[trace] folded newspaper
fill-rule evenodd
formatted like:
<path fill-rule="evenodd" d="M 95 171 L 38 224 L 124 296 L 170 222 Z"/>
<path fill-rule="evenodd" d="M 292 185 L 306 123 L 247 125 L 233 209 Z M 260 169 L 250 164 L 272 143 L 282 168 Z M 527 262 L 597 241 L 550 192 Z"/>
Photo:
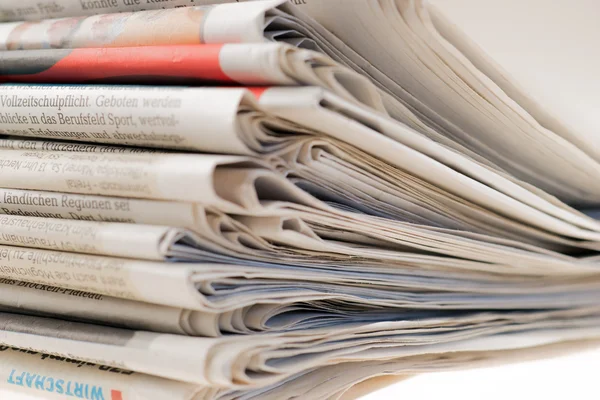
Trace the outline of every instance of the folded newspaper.
<path fill-rule="evenodd" d="M 589 16 L 599 9 L 587 3 L 549 7 L 532 0 L 527 19 L 513 21 L 525 6 L 512 0 L 503 5 L 488 27 L 477 23 L 492 11 L 473 0 L 387 1 L 362 0 L 248 1 L 0 0 L 0 386 L 48 398 L 121 399 L 352 399 L 420 373 L 470 368 L 551 356 L 598 346 L 600 335 L 600 193 L 594 89 L 600 71 L 584 52 L 556 60 L 550 68 L 540 60 L 557 58 L 528 27 L 532 23 L 556 27 L 557 34 L 593 51 L 591 37 L 600 32 Z"/>

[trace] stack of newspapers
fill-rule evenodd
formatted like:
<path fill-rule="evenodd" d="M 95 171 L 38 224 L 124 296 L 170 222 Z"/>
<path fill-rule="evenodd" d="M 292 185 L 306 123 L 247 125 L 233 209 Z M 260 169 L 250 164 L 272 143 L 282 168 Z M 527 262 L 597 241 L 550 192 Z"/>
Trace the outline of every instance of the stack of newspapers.
<path fill-rule="evenodd" d="M 597 345 L 600 340 L 600 220 L 600 106 L 599 3 L 581 0 L 571 2 L 443 0 L 274 0 L 242 2 L 207 0 L 0 0 L 0 299 L 0 386 L 44 397 L 103 400 L 298 399 L 352 399 L 415 374 L 475 367 L 551 356 Z"/>

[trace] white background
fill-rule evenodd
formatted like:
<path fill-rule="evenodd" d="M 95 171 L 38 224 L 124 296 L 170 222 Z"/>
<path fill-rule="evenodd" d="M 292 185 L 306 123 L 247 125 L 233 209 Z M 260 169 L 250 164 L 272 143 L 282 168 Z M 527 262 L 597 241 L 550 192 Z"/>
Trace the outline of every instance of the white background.
<path fill-rule="evenodd" d="M 522 399 L 533 400 L 539 399 L 550 400 L 583 400 L 600 399 L 598 384 L 600 377 L 600 350 L 599 350 L 552 359 L 484 369 L 423 375 L 403 381 L 362 398 L 362 400 L 423 400 L 427 399 L 494 400 L 518 400 Z M 40 400 L 41 398 L 0 390 L 0 400 Z"/>

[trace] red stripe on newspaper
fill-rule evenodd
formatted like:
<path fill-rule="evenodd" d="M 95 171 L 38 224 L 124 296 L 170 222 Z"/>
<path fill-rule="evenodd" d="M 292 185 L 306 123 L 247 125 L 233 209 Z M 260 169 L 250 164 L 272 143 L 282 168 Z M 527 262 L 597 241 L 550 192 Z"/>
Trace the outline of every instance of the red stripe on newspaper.
<path fill-rule="evenodd" d="M 44 71 L 36 74 L 2 77 L 7 80 L 33 82 L 79 82 L 93 80 L 124 77 L 161 77 L 191 79 L 213 82 L 233 82 L 221 69 L 219 58 L 220 51 L 223 45 L 188 45 L 133 47 L 129 48 L 89 48 L 75 49 L 69 54 Z"/>
<path fill-rule="evenodd" d="M 111 400 L 123 400 L 122 393 L 121 391 L 113 390 L 111 390 Z"/>
<path fill-rule="evenodd" d="M 246 89 L 250 91 L 256 98 L 258 101 L 262 95 L 265 91 L 269 89 L 269 87 L 246 87 Z"/>

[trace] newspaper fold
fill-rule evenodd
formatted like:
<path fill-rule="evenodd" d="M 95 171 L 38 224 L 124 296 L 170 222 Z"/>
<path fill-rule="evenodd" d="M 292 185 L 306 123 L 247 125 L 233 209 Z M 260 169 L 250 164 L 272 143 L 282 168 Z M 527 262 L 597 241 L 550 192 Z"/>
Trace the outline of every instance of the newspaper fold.
<path fill-rule="evenodd" d="M 181 84 L 205 84 L 261 86 L 313 85 L 323 87 L 348 100 L 364 104 L 381 112 L 385 112 L 379 92 L 367 78 L 337 63 L 320 53 L 279 43 L 254 44 L 180 45 L 118 48 L 96 48 L 67 50 L 57 49 L 10 51 L 0 52 L 0 81 L 14 82 L 100 83 L 104 82 L 119 83 L 148 83 L 155 85 L 162 83 Z"/>
<path fill-rule="evenodd" d="M 114 12 L 137 11 L 180 7 L 194 5 L 213 4 L 224 0 L 176 0 L 147 2 L 131 1 L 101 0 L 23 0 L 16 4 L 10 0 L 0 3 L 0 21 L 10 21 L 35 20 L 59 17 L 89 15 Z"/>
<path fill-rule="evenodd" d="M 324 260 L 342 262 L 350 255 L 365 262 L 399 264 L 409 261 L 430 262 L 438 258 L 429 254 L 450 255 L 464 260 L 447 260 L 447 264 L 462 268 L 469 264 L 466 260 L 482 261 L 477 268 L 502 272 L 520 271 L 525 274 L 539 274 L 541 270 L 548 274 L 579 273 L 583 271 L 594 272 L 597 266 L 584 258 L 579 259 L 515 241 L 476 234 L 463 233 L 459 236 L 453 231 L 410 224 L 337 209 L 320 202 L 292 186 L 286 186 L 285 181 L 261 171 L 260 177 L 271 176 L 276 184 L 281 183 L 284 201 L 273 201 L 273 192 L 266 190 L 266 200 L 257 195 L 256 202 L 247 202 L 241 205 L 224 201 L 222 197 L 214 196 L 212 200 L 230 208 L 241 215 L 235 219 L 242 224 L 231 223 L 225 226 L 225 231 L 235 231 L 234 235 L 220 235 L 224 227 L 208 225 L 209 221 L 194 225 L 198 232 L 177 228 L 130 225 L 126 226 L 88 221 L 58 220 L 16 215 L 2 217 L 5 222 L 4 243 L 67 250 L 77 249 L 88 252 L 122 256 L 127 254 L 154 259 L 161 257 L 192 260 L 201 259 L 219 260 L 224 259 L 206 250 L 218 251 L 229 256 L 246 258 L 252 254 L 267 262 L 283 254 L 287 255 L 290 263 Z M 127 237 L 117 233 L 120 228 L 141 234 Z M 148 252 L 135 251 L 128 253 L 130 246 L 139 246 Z M 85 235 L 70 235 L 69 231 L 89 232 Z M 93 237 L 109 238 L 101 243 L 95 243 Z M 286 202 L 295 197 L 304 202 Z M 52 183 L 60 187 L 62 182 L 57 179 Z M 284 245 L 275 247 L 268 242 Z M 113 234 L 119 240 L 109 239 Z M 51 233 L 53 238 L 44 238 Z"/>
<path fill-rule="evenodd" d="M 0 114 L 0 129 L 9 134 L 83 140 L 119 144 L 130 144 L 242 154 L 292 154 L 301 139 L 308 137 L 333 139 L 333 146 L 351 145 L 366 154 L 354 153 L 349 161 L 357 167 L 364 170 L 366 157 L 370 156 L 471 202 L 528 226 L 513 225 L 508 229 L 520 232 L 531 243 L 555 241 L 560 246 L 578 246 L 595 248 L 600 237 L 600 223 L 483 166 L 447 150 L 395 121 L 319 88 L 269 88 L 258 91 L 260 105 L 254 102 L 247 91 L 240 89 L 200 89 L 101 87 L 74 87 L 3 85 L 0 89 L 3 99 L 11 105 L 10 110 Z M 508 223 L 486 217 L 480 211 L 475 229 L 471 220 L 469 231 L 496 225 L 496 233 L 506 229 Z M 577 240 L 569 242 L 545 236 L 545 232 L 532 232 L 529 226 Z M 108 113 L 103 107 L 110 102 L 122 102 L 120 110 Z M 456 218 L 466 208 L 456 203 L 449 218 Z M 44 121 L 54 121 L 58 124 L 43 128 L 37 127 Z M 381 179 L 390 175 L 388 166 L 387 171 L 379 173 Z M 161 111 L 155 108 L 162 104 L 172 105 Z M 80 110 L 85 105 L 96 105 L 94 109 Z M 393 183 L 398 186 L 403 180 L 399 175 Z M 31 110 L 32 103 L 40 104 L 42 108 Z M 390 193 L 389 200 L 398 197 L 397 193 Z M 198 126 L 210 126 L 199 132 Z M 442 208 L 429 206 L 430 211 Z M 348 181 L 346 188 L 354 187 Z M 371 195 L 372 202 L 379 197 Z"/>
<path fill-rule="evenodd" d="M 308 260 L 317 261 L 326 251 L 335 260 L 344 260 L 349 255 L 376 263 L 397 263 L 417 258 L 424 260 L 425 251 L 488 263 L 488 269 L 508 272 L 516 268 L 533 273 L 564 273 L 568 268 L 572 271 L 595 271 L 595 264 L 517 241 L 480 234 L 419 225 L 367 215 L 334 207 L 316 199 L 271 170 L 268 165 L 252 158 L 210 155 L 170 154 L 100 154 L 92 153 L 0 150 L 3 160 L 0 167 L 4 171 L 11 171 L 0 180 L 5 187 L 68 193 L 95 194 L 198 203 L 240 216 L 239 221 L 251 231 L 259 229 L 263 232 L 256 236 L 300 250 L 300 257 L 294 261 Z M 174 230 L 169 235 L 161 228 L 157 232 L 164 232 L 166 247 L 175 252 L 170 254 L 164 250 L 159 254 L 187 258 L 199 256 L 202 247 L 193 235 Z M 58 212 L 58 200 L 36 192 L 31 199 L 25 195 L 22 200 L 10 198 L 11 203 L 42 201 Z M 264 219 L 254 220 L 249 216 L 278 217 L 274 224 Z M 55 221 L 62 227 L 76 222 Z M 209 227 L 207 231 L 215 242 L 214 229 Z M 24 210 L 16 209 L 17 214 L 29 218 Z M 32 244 L 37 241 L 33 235 L 26 240 Z M 150 239 L 148 246 L 156 246 L 157 240 Z M 176 243 L 189 245 L 175 248 Z M 12 234 L 25 232 L 20 228 Z M 122 242 L 121 249 L 129 246 Z M 139 236 L 149 238 L 149 233 Z M 156 249 L 148 254 L 158 254 Z M 98 203 L 96 209 L 106 203 Z M 82 248 L 90 244 L 81 243 Z"/>
<path fill-rule="evenodd" d="M 342 143 L 329 140 L 306 138 L 289 144 L 287 152 L 280 154 L 287 166 L 280 165 L 278 169 L 297 185 L 315 196 L 344 205 L 358 211 L 387 218 L 425 225 L 463 230 L 497 236 L 505 236 L 507 231 L 511 231 L 511 238 L 549 249 L 566 252 L 578 247 L 596 248 L 593 242 L 574 241 L 520 224 L 501 216 L 482 209 L 476 205 L 457 198 L 439 190 L 413 176 L 408 176 L 399 170 L 394 171 L 377 159 Z M 18 195 L 5 194 L 8 203 L 0 212 L 16 215 L 107 221 L 138 222 L 155 225 L 189 226 L 189 219 L 182 225 L 178 225 L 180 220 L 159 219 L 159 223 L 138 218 L 136 209 L 126 217 L 127 209 L 121 210 L 121 206 L 107 205 L 104 213 L 79 215 L 81 210 L 75 210 L 66 199 L 70 194 L 64 194 L 45 204 L 27 204 L 27 191 Z M 19 150 L 39 150 L 93 153 L 123 153 L 154 152 L 147 149 L 37 140 L 27 140 L 14 138 L 0 139 L 0 148 Z M 90 205 L 96 204 L 100 199 L 90 196 Z M 120 214 L 109 217 L 111 211 L 124 211 Z M 78 203 L 87 197 L 76 196 Z M 173 212 L 165 211 L 166 215 L 173 216 Z M 141 202 L 149 206 L 153 202 Z M 164 208 L 171 204 L 163 202 Z M 153 211 L 159 205 L 153 204 Z M 177 210 L 182 206 L 173 205 Z"/>
<path fill-rule="evenodd" d="M 564 113 L 549 113 L 545 106 L 552 106 L 553 101 L 537 102 L 517 83 L 506 69 L 487 53 L 485 48 L 476 44 L 477 37 L 472 39 L 461 31 L 461 25 L 448 20 L 442 10 L 452 8 L 421 0 L 379 3 L 373 6 L 360 0 L 344 1 L 306 1 L 297 7 L 298 14 L 289 5 L 285 10 L 299 16 L 304 12 L 317 20 L 325 29 L 335 32 L 339 39 L 373 64 L 375 68 L 398 85 L 390 89 L 426 121 L 434 121 L 448 137 L 479 154 L 516 177 L 532 184 L 572 204 L 597 204 L 600 188 L 595 178 L 599 173 L 598 148 L 588 132 L 596 130 L 593 123 L 580 123 Z M 506 41 L 509 48 L 511 30 L 504 24 L 500 24 L 506 30 L 489 35 Z M 367 38 L 355 29 L 356 25 L 373 27 Z M 579 37 L 583 47 L 592 48 L 593 43 L 584 43 L 591 32 L 587 31 Z M 562 75 L 580 75 L 576 68 L 571 67 L 564 70 Z M 531 71 L 531 63 L 522 62 L 520 69 Z M 522 12 L 517 5 L 507 6 L 503 9 Z M 551 80 L 542 85 L 538 80 L 537 87 L 551 87 Z M 538 46 L 538 53 L 544 54 L 543 46 Z M 523 34 L 525 40 L 535 35 Z"/>
<path fill-rule="evenodd" d="M 392 219 L 432 226 L 463 230 L 497 236 L 505 236 L 507 230 L 512 232 L 511 238 L 549 249 L 557 250 L 586 246 L 593 249 L 594 244 L 574 241 L 524 226 L 481 209 L 474 205 L 443 193 L 414 177 L 407 176 L 399 171 L 395 172 L 379 161 L 346 145 L 323 140 L 316 141 L 308 139 L 291 146 L 288 154 L 283 155 L 288 165 L 283 170 L 294 183 L 320 198 L 333 200 L 359 211 Z M 195 225 L 188 206 L 166 202 L 141 201 L 129 212 L 127 200 L 110 200 L 96 197 L 74 196 L 64 193 L 60 196 L 32 191 L 3 192 L 0 201 L 5 207 L 0 208 L 0 212 L 13 215 L 123 222 L 138 222 L 153 225 L 163 225 L 191 227 Z M 86 152 L 108 153 L 126 153 L 128 148 L 42 141 L 11 139 L 0 139 L 0 148 Z M 149 213 L 138 214 L 144 205 L 154 211 L 164 209 L 164 216 L 173 218 L 144 219 Z M 81 202 L 87 202 L 85 208 L 94 213 L 81 213 Z M 291 224 L 292 214 L 288 212 L 287 225 Z M 36 199 L 44 196 L 44 202 Z"/>
<path fill-rule="evenodd" d="M 250 213 L 263 208 L 259 199 L 260 188 L 265 188 L 281 199 L 295 201 L 300 204 L 307 203 L 319 204 L 312 197 L 295 188 L 274 172 L 268 161 L 248 157 L 202 154 L 130 154 L 61 152 L 0 150 L 3 157 L 0 168 L 11 173 L 2 176 L 0 185 L 6 188 L 27 189 L 39 189 L 67 193 L 96 194 L 111 195 L 120 197 L 195 202 L 232 212 Z M 49 205 L 53 200 L 45 200 Z"/>
<path fill-rule="evenodd" d="M 578 309 L 566 311 L 528 312 L 511 312 L 500 319 L 493 313 L 476 314 L 462 318 L 438 318 L 416 321 L 402 320 L 361 324 L 334 331 L 314 330 L 300 334 L 269 334 L 245 337 L 242 342 L 238 337 L 198 338 L 98 326 L 16 314 L 0 313 L 1 334 L 0 341 L 6 345 L 146 373 L 176 380 L 227 389 L 258 388 L 277 383 L 296 374 L 315 368 L 350 361 L 369 361 L 398 360 L 406 357 L 457 351 L 506 350 L 550 344 L 568 340 L 594 339 L 600 334 L 598 309 Z"/>
<path fill-rule="evenodd" d="M 161 400 L 166 397 L 175 400 L 223 400 L 242 399 L 291 400 L 299 394 L 314 400 L 340 399 L 345 400 L 355 399 L 388 384 L 410 377 L 412 373 L 434 370 L 452 370 L 490 366 L 521 361 L 561 356 L 568 351 L 581 351 L 597 346 L 597 341 L 584 341 L 555 343 L 515 350 L 499 350 L 487 352 L 452 352 L 404 358 L 400 360 L 343 363 L 314 369 L 284 379 L 285 385 L 277 384 L 258 389 L 244 390 L 222 390 L 164 379 L 158 377 L 58 356 L 5 346 L 0 347 L 0 382 L 3 387 L 29 394 L 51 396 L 66 390 L 74 395 L 76 390 L 86 394 L 89 400 L 107 399 L 109 395 L 130 398 L 140 397 L 146 400 Z M 324 382 L 319 385 L 314 385 L 315 376 Z"/>
<path fill-rule="evenodd" d="M 4 311 L 46 316 L 51 316 L 63 319 L 96 323 L 118 327 L 168 333 L 198 336 L 220 336 L 226 329 L 226 325 L 220 328 L 219 319 L 227 319 L 215 313 L 176 308 L 118 298 L 77 290 L 9 279 L 0 279 L 0 309 Z"/>
<path fill-rule="evenodd" d="M 320 254 L 320 261 L 305 257 L 288 257 L 282 261 L 301 265 L 297 266 L 276 263 L 277 257 L 281 258 L 281 252 L 270 257 L 222 258 L 219 262 L 183 263 L 167 263 L 98 256 L 1 245 L 0 250 L 0 277 L 139 301 L 204 312 L 229 312 L 259 304 L 276 306 L 246 310 L 245 318 L 256 312 L 256 321 L 240 324 L 251 330 L 268 330 L 275 327 L 269 319 L 291 311 L 290 319 L 279 328 L 288 329 L 302 323 L 307 314 L 296 314 L 285 305 L 304 303 L 307 311 L 330 314 L 334 319 L 351 321 L 361 309 L 382 307 L 428 309 L 506 309 L 526 307 L 536 309 L 593 305 L 598 285 L 598 275 L 594 264 L 580 265 L 566 262 L 562 269 L 529 271 L 501 265 L 492 268 L 485 263 L 477 263 L 434 257 L 407 254 L 403 261 L 395 264 L 355 258 L 351 260 Z M 323 307 L 322 301 L 332 302 L 343 308 Z M 365 318 L 381 318 L 386 315 L 365 313 Z M 371 280 L 369 285 L 364 284 L 365 279 Z"/>

